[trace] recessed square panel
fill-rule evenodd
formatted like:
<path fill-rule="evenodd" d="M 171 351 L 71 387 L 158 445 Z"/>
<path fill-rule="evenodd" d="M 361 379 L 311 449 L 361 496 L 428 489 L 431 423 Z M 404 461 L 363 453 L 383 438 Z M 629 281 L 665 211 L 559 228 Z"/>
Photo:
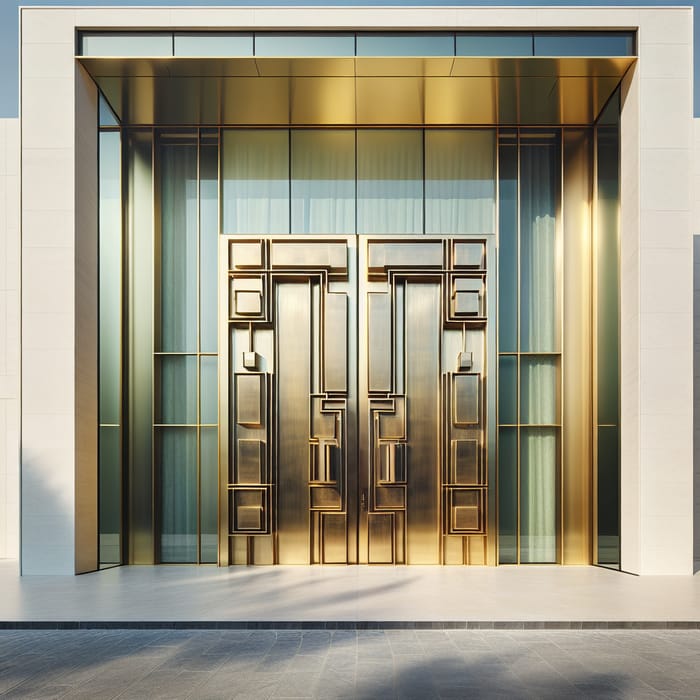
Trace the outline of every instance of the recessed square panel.
<path fill-rule="evenodd" d="M 461 426 L 476 425 L 480 423 L 480 407 L 479 403 L 480 381 L 480 374 L 455 374 L 453 377 L 453 421 L 456 426 Z"/>
<path fill-rule="evenodd" d="M 483 507 L 483 491 L 479 489 L 451 489 L 450 494 L 450 534 L 469 533 L 482 533 L 484 528 Z"/>
<path fill-rule="evenodd" d="M 453 300 L 453 314 L 457 316 L 480 316 L 480 296 L 478 292 L 470 291 L 459 291 L 455 293 Z"/>
<path fill-rule="evenodd" d="M 239 439 L 237 442 L 237 452 L 235 468 L 235 483 L 240 484 L 258 484 L 263 483 L 264 479 L 262 478 L 263 466 L 264 445 L 260 440 L 250 439 Z"/>
<path fill-rule="evenodd" d="M 235 313 L 238 315 L 259 315 L 262 311 L 262 297 L 260 293 L 253 291 L 241 290 L 235 292 Z"/>
<path fill-rule="evenodd" d="M 248 269 L 261 268 L 263 261 L 262 241 L 255 241 L 253 242 L 232 242 L 230 248 L 230 259 L 229 261 L 231 269 Z"/>
<path fill-rule="evenodd" d="M 236 489 L 231 494 L 232 505 L 231 512 L 232 518 L 231 529 L 234 534 L 243 532 L 258 533 L 265 532 L 265 509 L 266 493 L 264 489 Z"/>
<path fill-rule="evenodd" d="M 230 295 L 230 318 L 261 318 L 264 314 L 264 291 L 263 279 L 260 277 L 235 277 L 231 280 Z"/>
<path fill-rule="evenodd" d="M 239 374 L 235 376 L 236 400 L 236 422 L 241 425 L 252 426 L 261 426 L 263 413 L 262 401 L 264 394 L 263 390 L 264 386 L 263 380 L 264 376 L 260 374 Z"/>
<path fill-rule="evenodd" d="M 457 440 L 452 440 L 452 482 L 456 484 L 475 485 L 480 484 L 479 459 L 479 441 L 475 439 L 459 439 Z"/>
<path fill-rule="evenodd" d="M 484 244 L 480 242 L 459 242 L 454 244 L 454 268 L 461 268 L 482 269 L 484 257 Z"/>

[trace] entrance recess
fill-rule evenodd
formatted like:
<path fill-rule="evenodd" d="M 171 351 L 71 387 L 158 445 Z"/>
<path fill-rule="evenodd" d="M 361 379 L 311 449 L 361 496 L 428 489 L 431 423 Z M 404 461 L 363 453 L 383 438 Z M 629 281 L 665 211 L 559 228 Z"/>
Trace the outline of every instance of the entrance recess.
<path fill-rule="evenodd" d="M 492 366 L 494 353 L 492 271 L 494 252 L 491 237 L 235 237 L 221 236 L 220 427 L 220 563 L 225 564 L 348 564 L 482 564 L 495 562 L 494 456 L 492 452 L 495 398 Z"/>

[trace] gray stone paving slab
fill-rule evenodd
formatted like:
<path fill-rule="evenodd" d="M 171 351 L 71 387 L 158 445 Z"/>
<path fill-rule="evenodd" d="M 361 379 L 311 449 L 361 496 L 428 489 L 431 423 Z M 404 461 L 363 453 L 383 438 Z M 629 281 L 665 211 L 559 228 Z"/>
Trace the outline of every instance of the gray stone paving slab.
<path fill-rule="evenodd" d="M 233 631 L 72 630 L 64 631 L 0 631 L 0 698 L 74 698 L 134 700 L 153 698 L 200 700 L 224 698 L 420 698 L 607 698 L 697 698 L 700 694 L 700 631 L 590 631 L 474 630 L 418 631 L 301 631 L 297 630 Z"/>

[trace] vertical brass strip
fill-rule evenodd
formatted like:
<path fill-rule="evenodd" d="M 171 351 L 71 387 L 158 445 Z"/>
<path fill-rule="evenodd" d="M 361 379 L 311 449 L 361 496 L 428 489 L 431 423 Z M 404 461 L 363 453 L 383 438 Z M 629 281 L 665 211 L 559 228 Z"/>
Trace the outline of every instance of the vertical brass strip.
<path fill-rule="evenodd" d="M 441 333 L 440 300 L 440 283 L 412 283 L 408 281 L 405 292 L 406 324 L 405 336 L 407 405 L 406 412 L 406 429 L 409 442 L 407 473 L 408 477 L 406 518 L 407 536 L 407 549 L 406 564 L 439 564 L 440 539 L 439 514 L 439 400 L 438 379 L 440 375 L 440 347 L 439 340 Z"/>
<path fill-rule="evenodd" d="M 591 281 L 591 209 L 592 193 L 591 170 L 591 131 L 582 129 L 564 131 L 563 151 L 564 217 L 564 319 L 564 349 L 562 370 L 563 392 L 562 532 L 563 542 L 561 563 L 567 565 L 584 565 L 591 563 L 591 516 L 592 408 L 592 371 L 593 365 L 591 317 L 592 300 Z"/>
<path fill-rule="evenodd" d="M 277 396 L 276 417 L 277 451 L 277 519 L 278 564 L 308 564 L 310 551 L 309 532 L 309 493 L 308 489 L 309 463 L 309 394 L 311 383 L 311 347 L 312 312 L 310 283 L 306 280 L 302 283 L 280 282 L 273 286 L 276 324 L 276 378 L 275 385 Z"/>
<path fill-rule="evenodd" d="M 129 366 L 128 391 L 129 439 L 128 443 L 129 559 L 129 564 L 154 564 L 153 486 L 152 473 L 152 436 L 153 414 L 152 396 L 153 328 L 154 213 L 152 130 L 126 132 L 126 150 L 128 161 L 129 215 L 127 225 L 130 254 L 128 278 L 129 282 L 129 335 L 128 362 Z"/>
<path fill-rule="evenodd" d="M 521 331 L 520 325 L 521 255 L 521 150 L 520 128 L 518 129 L 516 140 L 517 166 L 516 208 L 517 224 L 516 248 L 517 272 L 516 317 L 516 411 L 517 434 L 516 438 L 517 506 L 516 529 L 516 563 L 521 564 L 520 549 L 521 517 L 521 476 L 520 472 L 521 462 L 521 423 L 520 408 L 521 400 L 520 396 L 521 390 L 521 359 L 520 355 Z"/>
<path fill-rule="evenodd" d="M 220 234 L 218 244 L 218 273 L 219 277 L 218 292 L 218 417 L 219 484 L 218 529 L 218 565 L 227 567 L 230 561 L 228 500 L 230 479 L 229 472 L 230 459 L 229 454 L 229 417 L 230 367 L 229 352 L 231 331 L 228 321 L 229 267 L 228 257 L 230 239 Z"/>

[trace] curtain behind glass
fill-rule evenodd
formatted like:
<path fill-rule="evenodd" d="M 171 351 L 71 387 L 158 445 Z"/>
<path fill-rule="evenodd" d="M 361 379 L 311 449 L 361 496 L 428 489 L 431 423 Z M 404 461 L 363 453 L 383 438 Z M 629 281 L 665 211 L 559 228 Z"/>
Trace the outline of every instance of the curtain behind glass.
<path fill-rule="evenodd" d="M 425 233 L 430 234 L 486 234 L 495 232 L 495 172 L 496 142 L 494 130 L 425 130 Z"/>
<path fill-rule="evenodd" d="M 223 132 L 223 234 L 251 234 L 260 235 L 289 233 L 289 133 L 287 129 L 255 130 L 242 130 L 230 129 Z"/>
<path fill-rule="evenodd" d="M 292 204 L 291 234 L 355 234 L 355 130 L 325 130 L 292 130 L 291 135 L 292 171 L 291 192 Z"/>
<path fill-rule="evenodd" d="M 193 145 L 162 143 L 161 148 L 161 295 L 160 303 L 161 319 L 160 350 L 168 352 L 197 352 L 197 216 L 197 146 Z"/>
<path fill-rule="evenodd" d="M 558 350 L 555 334 L 556 318 L 555 215 L 556 201 L 557 148 L 554 142 L 527 143 L 524 139 L 521 143 L 521 182 L 520 186 L 521 208 L 520 216 L 521 234 L 521 327 L 520 352 L 549 352 Z"/>
<path fill-rule="evenodd" d="M 419 130 L 384 130 L 366 129 L 357 131 L 357 234 L 423 234 L 423 132 Z"/>

